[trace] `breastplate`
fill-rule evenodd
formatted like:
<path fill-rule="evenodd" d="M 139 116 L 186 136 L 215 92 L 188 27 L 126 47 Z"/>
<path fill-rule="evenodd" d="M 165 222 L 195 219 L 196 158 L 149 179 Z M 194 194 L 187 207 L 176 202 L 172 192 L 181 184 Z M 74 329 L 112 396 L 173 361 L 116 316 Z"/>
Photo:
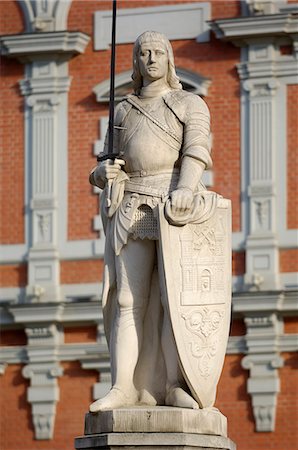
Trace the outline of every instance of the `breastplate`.
<path fill-rule="evenodd" d="M 127 172 L 132 172 L 140 170 L 154 171 L 163 170 L 171 170 L 175 165 L 180 156 L 179 154 L 181 145 L 167 133 L 160 128 L 147 117 L 142 114 L 138 109 L 132 107 L 121 126 L 125 128 L 121 133 L 121 137 L 120 141 L 121 149 L 124 153 L 123 157 L 126 162 L 125 168 Z M 140 100 L 144 109 L 152 116 L 174 133 L 180 137 L 182 142 L 183 127 L 170 109 L 165 104 L 162 98 L 156 99 L 148 99 Z"/>

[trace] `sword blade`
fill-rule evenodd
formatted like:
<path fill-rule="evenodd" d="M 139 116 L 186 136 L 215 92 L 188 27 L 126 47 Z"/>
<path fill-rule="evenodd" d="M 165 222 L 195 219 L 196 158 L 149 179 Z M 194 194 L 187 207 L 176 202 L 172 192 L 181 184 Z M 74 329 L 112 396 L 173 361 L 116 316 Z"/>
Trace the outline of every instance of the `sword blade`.
<path fill-rule="evenodd" d="M 113 154 L 114 134 L 114 109 L 115 87 L 115 71 L 116 49 L 116 18 L 117 0 L 113 0 L 112 24 L 111 52 L 111 56 L 110 79 L 110 88 L 109 111 L 109 131 L 108 150 L 108 154 Z"/>

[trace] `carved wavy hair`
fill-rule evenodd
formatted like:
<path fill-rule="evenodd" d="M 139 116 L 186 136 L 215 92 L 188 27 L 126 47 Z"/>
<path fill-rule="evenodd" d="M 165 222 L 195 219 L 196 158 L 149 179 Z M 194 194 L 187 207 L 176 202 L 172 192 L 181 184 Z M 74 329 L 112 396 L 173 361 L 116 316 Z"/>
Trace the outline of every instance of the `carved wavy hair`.
<path fill-rule="evenodd" d="M 166 36 L 161 33 L 153 31 L 146 31 L 138 37 L 134 45 L 133 54 L 133 72 L 132 76 L 133 84 L 133 88 L 136 95 L 140 94 L 141 89 L 143 85 L 143 81 L 139 66 L 139 58 L 140 48 L 142 44 L 150 42 L 161 42 L 165 47 L 167 51 L 168 59 L 168 71 L 167 82 L 169 86 L 173 89 L 182 89 L 182 86 L 178 77 L 175 70 L 173 50 L 169 40 L 168 40 Z"/>

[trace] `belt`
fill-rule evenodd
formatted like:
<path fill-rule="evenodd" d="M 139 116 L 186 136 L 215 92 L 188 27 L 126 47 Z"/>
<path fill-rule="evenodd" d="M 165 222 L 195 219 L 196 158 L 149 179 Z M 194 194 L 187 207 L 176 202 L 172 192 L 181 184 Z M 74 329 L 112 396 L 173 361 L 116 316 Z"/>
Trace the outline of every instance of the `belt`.
<path fill-rule="evenodd" d="M 150 176 L 159 175 L 166 175 L 166 174 L 170 175 L 177 174 L 179 173 L 179 169 L 174 168 L 176 169 L 162 170 L 157 171 L 143 170 L 135 171 L 127 173 L 127 176 L 128 174 L 129 178 L 140 177 Z"/>
<path fill-rule="evenodd" d="M 148 186 L 146 186 L 129 181 L 126 181 L 125 186 L 125 191 L 139 194 L 144 195 L 160 198 L 164 200 L 169 197 L 170 190 L 170 186 L 168 189 L 162 188 L 159 189 Z"/>

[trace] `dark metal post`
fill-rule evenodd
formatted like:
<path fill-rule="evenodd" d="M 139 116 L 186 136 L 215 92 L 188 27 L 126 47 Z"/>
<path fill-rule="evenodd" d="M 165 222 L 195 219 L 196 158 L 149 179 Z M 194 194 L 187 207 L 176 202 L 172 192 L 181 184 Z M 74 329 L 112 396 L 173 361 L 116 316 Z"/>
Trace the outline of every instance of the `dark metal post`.
<path fill-rule="evenodd" d="M 109 133 L 108 150 L 108 154 L 113 154 L 114 132 L 114 107 L 115 85 L 115 70 L 116 48 L 116 0 L 113 0 L 112 24 L 112 29 L 111 52 L 111 56 L 110 79 L 110 88 L 109 111 Z"/>

